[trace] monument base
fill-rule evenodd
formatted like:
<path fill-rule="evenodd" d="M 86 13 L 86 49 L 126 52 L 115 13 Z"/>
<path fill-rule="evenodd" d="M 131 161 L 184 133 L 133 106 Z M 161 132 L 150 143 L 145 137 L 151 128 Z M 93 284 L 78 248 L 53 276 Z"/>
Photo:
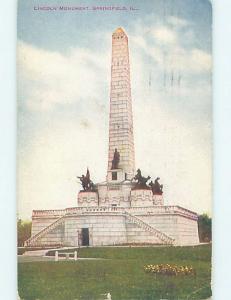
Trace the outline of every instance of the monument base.
<path fill-rule="evenodd" d="M 146 207 L 101 207 L 97 206 L 87 207 L 74 207 L 61 210 L 33 211 L 32 220 L 32 237 L 25 242 L 25 246 L 43 247 L 54 246 L 79 246 L 77 245 L 87 246 L 122 245 L 128 243 L 141 243 L 172 245 L 195 245 L 199 243 L 197 222 L 198 218 L 197 214 L 193 212 L 178 206 L 152 206 Z"/>
<path fill-rule="evenodd" d="M 86 206 L 90 207 L 94 206 L 98 206 L 98 193 L 93 191 L 80 191 L 78 194 L 78 206 L 81 207 L 86 207 Z"/>
<path fill-rule="evenodd" d="M 162 195 L 155 194 L 157 195 L 153 195 L 152 197 L 153 199 L 153 205 L 164 205 L 163 193 Z"/>
<path fill-rule="evenodd" d="M 131 192 L 131 206 L 138 207 L 143 207 L 152 206 L 153 204 L 153 198 L 152 191 L 149 189 L 132 189 Z"/>

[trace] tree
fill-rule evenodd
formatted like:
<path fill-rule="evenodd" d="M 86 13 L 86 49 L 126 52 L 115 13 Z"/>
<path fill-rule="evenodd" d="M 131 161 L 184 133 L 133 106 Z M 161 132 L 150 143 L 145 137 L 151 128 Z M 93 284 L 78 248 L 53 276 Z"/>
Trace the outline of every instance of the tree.
<path fill-rule="evenodd" d="M 22 221 L 20 218 L 17 223 L 18 242 L 18 246 L 20 247 L 24 246 L 24 242 L 31 236 L 31 230 L 32 222 L 30 221 Z"/>
<path fill-rule="evenodd" d="M 211 216 L 210 218 L 207 214 L 203 214 L 199 216 L 198 220 L 198 224 L 199 236 L 200 242 L 210 242 L 212 238 L 212 221 Z"/>

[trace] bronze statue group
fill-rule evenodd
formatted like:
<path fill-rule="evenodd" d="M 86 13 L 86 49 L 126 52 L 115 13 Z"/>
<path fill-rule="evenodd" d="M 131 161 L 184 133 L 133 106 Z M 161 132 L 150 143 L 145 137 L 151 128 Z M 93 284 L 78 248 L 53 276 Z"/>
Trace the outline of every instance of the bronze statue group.
<path fill-rule="evenodd" d="M 139 168 L 137 171 L 137 174 L 132 178 L 132 182 L 134 180 L 136 181 L 136 185 L 135 185 L 134 189 L 147 189 L 151 188 L 153 194 L 158 195 L 162 195 L 163 193 L 163 185 L 159 183 L 160 178 L 158 176 L 153 183 L 151 180 L 149 184 L 146 183 L 152 178 L 150 176 L 146 177 L 143 177 Z"/>
<path fill-rule="evenodd" d="M 90 177 L 90 173 L 88 168 L 87 167 L 87 171 L 86 175 L 78 176 L 76 177 L 80 179 L 81 184 L 84 191 L 95 191 L 95 186 L 93 182 L 91 181 Z"/>
<path fill-rule="evenodd" d="M 139 168 L 136 175 L 129 181 L 135 181 L 135 185 L 133 189 L 151 189 L 153 194 L 156 195 L 162 195 L 163 193 L 163 185 L 159 183 L 160 178 L 158 176 L 153 183 L 153 181 L 150 181 L 147 185 L 147 183 L 151 178 L 150 176 L 146 177 L 142 176 L 141 171 Z M 96 187 L 90 178 L 90 173 L 88 167 L 86 175 L 79 176 L 76 178 L 79 178 L 83 189 L 83 191 L 96 191 Z M 120 159 L 120 155 L 116 148 L 114 154 L 113 160 L 112 161 L 112 165 L 111 169 L 118 169 Z"/>

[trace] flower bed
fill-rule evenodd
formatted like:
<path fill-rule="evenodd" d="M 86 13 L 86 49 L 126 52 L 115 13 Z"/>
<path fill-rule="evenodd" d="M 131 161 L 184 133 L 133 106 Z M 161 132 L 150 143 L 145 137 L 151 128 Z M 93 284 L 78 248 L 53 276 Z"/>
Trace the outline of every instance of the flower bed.
<path fill-rule="evenodd" d="M 155 265 L 149 264 L 151 265 L 145 265 L 144 268 L 145 272 L 154 274 L 165 275 L 171 275 L 175 276 L 182 275 L 195 275 L 195 271 L 192 267 L 175 265 L 163 264 Z"/>

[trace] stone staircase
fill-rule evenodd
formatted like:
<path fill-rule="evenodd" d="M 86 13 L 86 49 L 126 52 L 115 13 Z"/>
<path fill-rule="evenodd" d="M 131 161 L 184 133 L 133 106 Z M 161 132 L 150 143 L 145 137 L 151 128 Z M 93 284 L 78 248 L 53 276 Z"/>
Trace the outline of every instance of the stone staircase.
<path fill-rule="evenodd" d="M 164 233 L 156 229 L 147 223 L 143 221 L 137 217 L 131 214 L 126 211 L 122 212 L 128 220 L 132 223 L 136 224 L 137 225 L 142 229 L 151 233 L 165 244 L 169 245 L 173 245 L 175 240 Z M 65 223 L 65 215 L 63 215 L 52 223 L 33 236 L 26 240 L 24 244 L 25 247 L 32 246 L 36 245 L 37 240 L 47 234 L 61 224 Z"/>
<path fill-rule="evenodd" d="M 131 223 L 133 223 L 137 225 L 141 228 L 145 230 L 146 231 L 148 231 L 158 238 L 165 244 L 169 245 L 173 245 L 174 243 L 174 239 L 170 237 L 164 233 L 156 229 L 148 224 L 137 217 L 131 214 L 126 211 L 125 210 L 125 215 Z"/>
<path fill-rule="evenodd" d="M 61 224 L 65 222 L 65 216 L 63 216 L 61 217 L 49 225 L 33 236 L 29 238 L 29 239 L 25 241 L 24 246 L 26 247 L 30 246 L 34 246 L 34 243 L 40 238 L 48 233 L 52 230 L 54 229 Z"/>

